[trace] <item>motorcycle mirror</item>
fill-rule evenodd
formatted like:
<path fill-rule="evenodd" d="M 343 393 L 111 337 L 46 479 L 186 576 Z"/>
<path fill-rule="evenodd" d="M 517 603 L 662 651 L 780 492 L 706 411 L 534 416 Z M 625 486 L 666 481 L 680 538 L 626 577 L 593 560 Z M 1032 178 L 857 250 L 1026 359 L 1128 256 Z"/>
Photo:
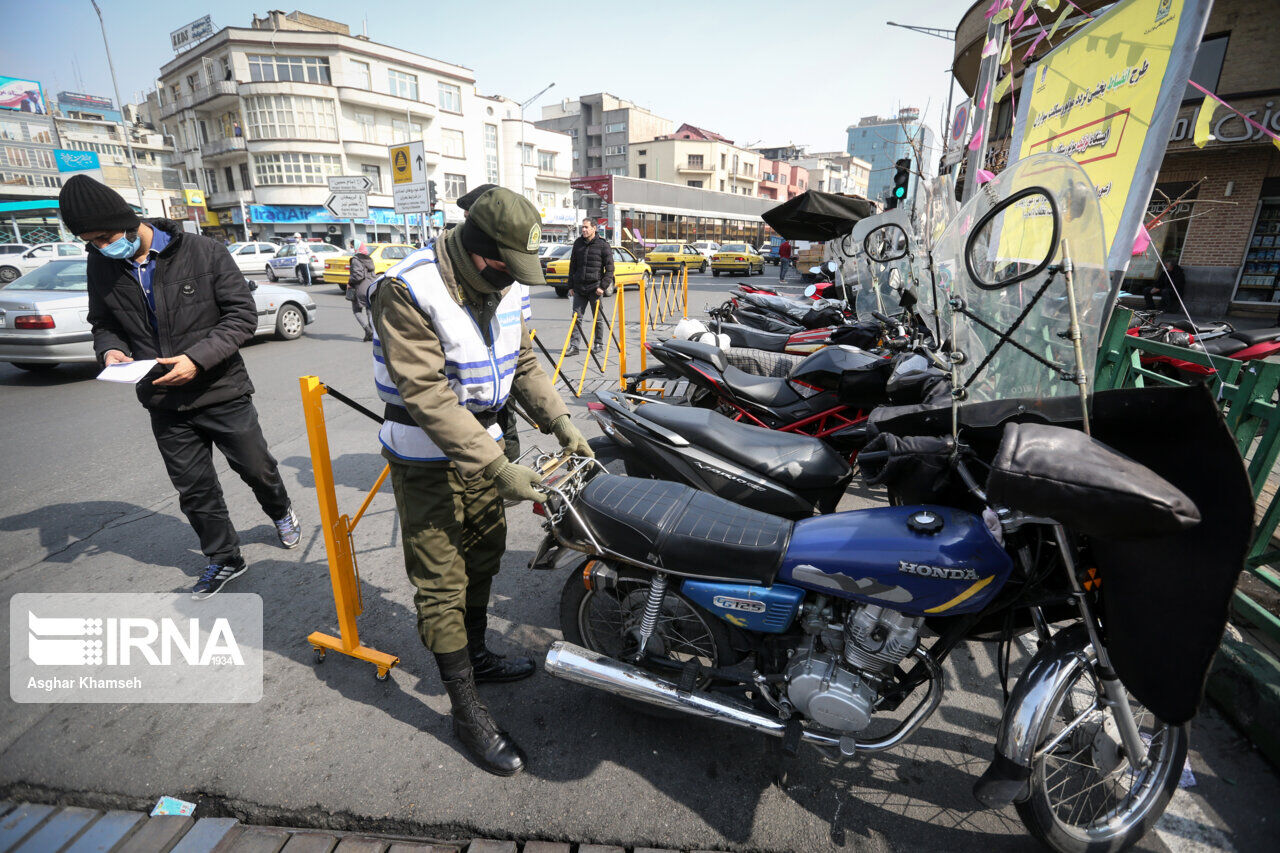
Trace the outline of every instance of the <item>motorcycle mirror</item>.
<path fill-rule="evenodd" d="M 1061 219 L 1057 205 L 1051 192 L 1043 187 L 1032 186 L 1014 193 L 992 208 L 975 224 L 966 241 L 964 255 L 967 274 L 977 287 L 986 290 L 997 290 L 1036 276 L 1046 268 L 1056 253 L 1061 230 Z"/>
<path fill-rule="evenodd" d="M 816 284 L 810 284 L 805 288 L 804 295 L 809 298 L 811 298 L 815 296 L 817 292 L 817 288 Z"/>
<path fill-rule="evenodd" d="M 864 240 L 864 250 L 871 261 L 883 263 L 899 259 L 907 255 L 907 236 L 905 230 L 899 225 L 890 222 L 871 231 Z"/>
<path fill-rule="evenodd" d="M 838 264 L 833 260 L 829 260 L 823 264 L 823 266 L 827 272 L 833 276 L 836 272 L 838 268 Z"/>
<path fill-rule="evenodd" d="M 822 273 L 822 269 L 818 266 L 810 267 L 808 272 L 813 275 L 819 275 Z"/>

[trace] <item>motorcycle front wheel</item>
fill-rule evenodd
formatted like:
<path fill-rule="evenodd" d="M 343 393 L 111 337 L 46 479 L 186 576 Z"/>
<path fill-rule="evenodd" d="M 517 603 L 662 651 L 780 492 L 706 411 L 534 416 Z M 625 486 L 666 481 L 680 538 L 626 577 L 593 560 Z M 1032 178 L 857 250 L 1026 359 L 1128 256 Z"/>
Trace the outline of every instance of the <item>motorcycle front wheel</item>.
<path fill-rule="evenodd" d="M 617 567 L 618 577 L 614 589 L 586 589 L 582 572 L 593 560 L 578 563 L 566 579 L 560 600 L 560 619 L 562 634 L 567 641 L 615 659 L 632 662 L 639 647 L 640 625 L 653 576 L 639 570 Z M 665 594 L 654 634 L 648 645 L 649 658 L 638 665 L 665 679 L 679 681 L 683 667 L 693 659 L 704 670 L 731 664 L 735 660 L 727 627 L 718 619 L 695 604 L 677 590 L 678 581 L 674 578 Z M 682 716 L 679 712 L 663 710 L 651 705 L 627 701 L 627 704 L 656 716 Z M 703 687 L 711 678 L 703 675 L 697 685 Z"/>
<path fill-rule="evenodd" d="M 1053 850 L 1077 853 L 1123 850 L 1138 841 L 1159 818 L 1176 790 L 1187 755 L 1189 739 L 1188 727 L 1165 724 L 1134 699 L 1129 699 L 1140 735 L 1148 748 L 1148 765 L 1140 770 L 1129 764 L 1113 714 L 1102 703 L 1101 688 L 1090 659 L 1052 698 L 1052 712 L 1047 715 L 1036 742 L 1044 748 L 1076 719 L 1083 718 L 1062 740 L 1036 760 L 1032 769 L 1030 797 L 1015 806 L 1028 830 Z"/>

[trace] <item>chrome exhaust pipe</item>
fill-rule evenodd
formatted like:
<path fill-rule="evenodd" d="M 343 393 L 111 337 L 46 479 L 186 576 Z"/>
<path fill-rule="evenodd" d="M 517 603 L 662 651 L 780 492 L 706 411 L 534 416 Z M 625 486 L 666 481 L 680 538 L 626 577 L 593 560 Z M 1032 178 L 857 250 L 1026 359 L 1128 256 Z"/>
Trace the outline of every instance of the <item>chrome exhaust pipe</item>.
<path fill-rule="evenodd" d="M 676 684 L 657 677 L 637 667 L 564 641 L 556 641 L 549 650 L 543 667 L 553 676 L 629 699 L 733 725 L 776 737 L 783 737 L 787 728 L 785 723 L 732 699 L 699 691 L 681 692 Z M 841 747 L 843 739 L 845 752 L 851 748 L 864 752 L 877 752 L 896 746 L 912 734 L 938 708 L 943 690 L 941 673 L 933 659 L 918 646 L 912 655 L 927 668 L 930 675 L 928 692 L 911 714 L 895 730 L 876 740 L 849 742 L 851 738 L 834 737 L 803 729 L 800 741 L 823 747 Z"/>

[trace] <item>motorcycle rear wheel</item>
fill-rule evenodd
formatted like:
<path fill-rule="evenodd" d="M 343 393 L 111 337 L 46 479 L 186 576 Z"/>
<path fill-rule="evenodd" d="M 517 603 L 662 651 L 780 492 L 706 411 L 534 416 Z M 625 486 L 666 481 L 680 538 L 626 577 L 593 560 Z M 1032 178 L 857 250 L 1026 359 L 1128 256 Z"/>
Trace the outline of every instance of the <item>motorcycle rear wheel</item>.
<path fill-rule="evenodd" d="M 1111 712 L 1102 710 L 1098 685 L 1091 660 L 1052 697 L 1052 712 L 1047 715 L 1036 743 L 1046 743 L 1091 706 L 1098 709 L 1033 765 L 1030 796 L 1015 807 L 1030 832 L 1053 850 L 1074 853 L 1124 850 L 1139 840 L 1160 817 L 1177 787 L 1188 750 L 1189 734 L 1187 725 L 1174 726 L 1162 722 L 1133 698 L 1129 700 L 1142 738 L 1148 745 L 1149 767 L 1138 772 L 1127 762 Z"/>
<path fill-rule="evenodd" d="M 589 560 L 576 564 L 566 579 L 560 599 L 560 623 L 563 636 L 567 641 L 615 659 L 629 661 L 638 647 L 638 631 L 652 577 L 644 571 L 615 566 L 619 577 L 613 590 L 587 590 L 583 582 L 583 570 Z M 649 651 L 671 661 L 671 667 L 640 663 L 641 667 L 669 681 L 679 681 L 681 667 L 695 659 L 703 670 L 732 664 L 736 659 L 731 646 L 729 632 L 724 623 L 692 602 L 677 590 L 674 581 L 665 594 L 655 633 L 649 644 Z M 683 716 L 680 712 L 663 709 L 645 703 L 623 700 L 628 705 L 649 715 L 669 718 Z M 711 679 L 703 675 L 696 686 L 703 688 Z"/>

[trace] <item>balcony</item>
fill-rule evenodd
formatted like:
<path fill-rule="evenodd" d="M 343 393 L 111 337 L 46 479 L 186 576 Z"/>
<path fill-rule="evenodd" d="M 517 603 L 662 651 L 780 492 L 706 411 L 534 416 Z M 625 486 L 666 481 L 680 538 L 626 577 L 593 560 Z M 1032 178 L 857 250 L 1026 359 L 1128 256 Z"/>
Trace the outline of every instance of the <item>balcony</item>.
<path fill-rule="evenodd" d="M 226 137 L 212 140 L 199 146 L 203 158 L 211 158 L 234 153 L 241 153 L 246 151 L 246 144 L 243 137 Z"/>
<path fill-rule="evenodd" d="M 184 95 L 175 100 L 167 100 L 161 108 L 160 113 L 162 118 L 166 118 L 184 110 L 189 109 L 193 106 L 193 98 L 189 95 Z"/>
<path fill-rule="evenodd" d="M 210 108 L 215 108 L 220 105 L 207 102 L 230 99 L 226 105 L 230 106 L 232 102 L 238 100 L 238 85 L 234 80 L 228 81 L 216 81 L 208 85 L 197 88 L 191 97 L 191 105 L 195 106 L 207 103 Z"/>
<path fill-rule="evenodd" d="M 248 205 L 254 203 L 252 190 L 239 190 L 237 191 L 226 191 L 209 194 L 206 198 L 206 208 L 221 208 L 238 207 L 241 201 Z"/>
<path fill-rule="evenodd" d="M 592 157 L 597 158 L 601 157 L 602 153 L 602 146 L 592 146 L 587 149 L 587 153 L 588 157 Z"/>
<path fill-rule="evenodd" d="M 381 93 L 357 86 L 343 84 L 351 81 L 340 81 L 337 87 L 339 98 L 343 103 L 376 108 L 380 110 L 396 113 L 402 116 L 407 112 L 412 116 L 431 119 L 437 115 L 437 108 L 434 104 L 388 94 Z"/>
<path fill-rule="evenodd" d="M 589 125 L 587 129 L 587 134 L 590 136 L 600 136 L 603 131 L 603 125 L 599 124 L 595 124 L 593 125 Z"/>
<path fill-rule="evenodd" d="M 539 169 L 536 175 L 536 179 L 540 181 L 556 182 L 567 183 L 570 179 L 570 173 L 567 171 L 556 170 L 552 171 L 546 171 Z"/>
<path fill-rule="evenodd" d="M 692 163 L 687 163 L 677 166 L 677 173 L 700 174 L 710 174 L 715 171 L 710 165 L 696 165 Z"/>

